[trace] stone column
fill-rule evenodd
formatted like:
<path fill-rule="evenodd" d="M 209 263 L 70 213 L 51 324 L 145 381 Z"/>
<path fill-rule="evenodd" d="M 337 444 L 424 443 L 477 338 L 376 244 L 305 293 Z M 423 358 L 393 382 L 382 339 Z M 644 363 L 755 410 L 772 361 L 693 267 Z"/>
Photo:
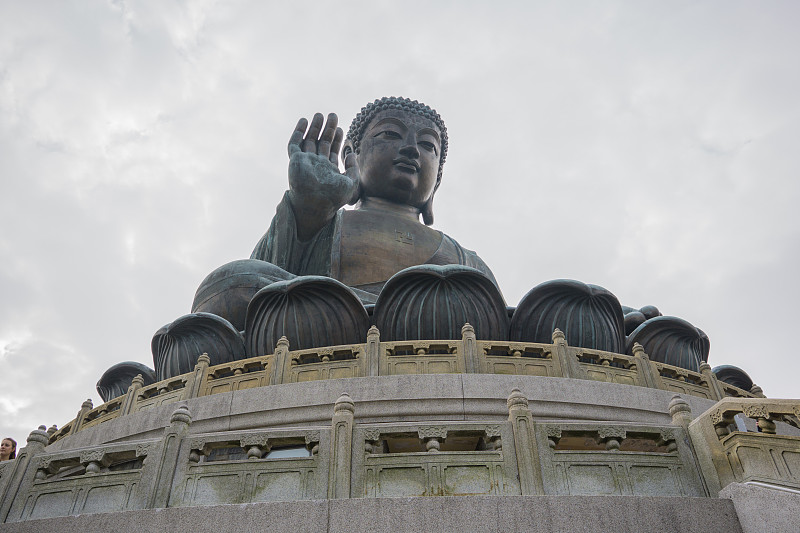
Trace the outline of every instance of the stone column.
<path fill-rule="evenodd" d="M 692 414 L 691 407 L 680 395 L 676 394 L 672 398 L 668 406 L 673 425 L 681 426 L 685 429 L 688 427 L 692 420 Z"/>
<path fill-rule="evenodd" d="M 648 356 L 640 343 L 634 343 L 633 350 L 633 354 L 637 368 L 637 372 L 640 377 L 641 385 L 651 388 L 660 388 L 660 376 L 654 375 L 654 369 Z"/>
<path fill-rule="evenodd" d="M 725 394 L 717 379 L 715 374 L 713 374 L 711 366 L 707 362 L 703 361 L 698 368 L 704 377 L 714 400 L 718 400 L 724 398 Z"/>
<path fill-rule="evenodd" d="M 134 412 L 138 401 L 139 391 L 144 385 L 143 375 L 139 374 L 133 378 L 132 382 L 127 391 L 126 396 L 121 407 L 121 411 L 120 416 L 124 416 Z"/>
<path fill-rule="evenodd" d="M 534 433 L 534 424 L 531 411 L 528 406 L 528 399 L 522 394 L 520 390 L 515 388 L 508 398 L 507 403 L 509 414 L 509 419 L 512 425 L 520 485 L 522 495 L 539 495 L 544 494 L 539 455 Z"/>
<path fill-rule="evenodd" d="M 198 397 L 204 395 L 205 389 L 204 385 L 206 384 L 208 377 L 208 369 L 210 365 L 210 358 L 206 352 L 199 356 L 199 357 L 193 372 L 190 375 L 184 387 L 184 392 L 181 399 L 186 400 Z"/>
<path fill-rule="evenodd" d="M 719 492 L 722 488 L 722 478 L 733 479 L 733 474 L 729 461 L 724 452 L 719 449 L 718 444 L 719 440 L 728 434 L 727 425 L 734 423 L 733 418 L 723 414 L 719 408 L 713 410 L 709 416 L 702 415 L 693 421 L 690 406 L 680 396 L 675 395 L 669 405 L 670 413 L 673 418 L 673 424 L 680 425 L 688 424 L 689 443 L 696 457 L 703 481 L 711 497 L 717 497 Z M 720 406 L 719 401 L 715 407 Z"/>
<path fill-rule="evenodd" d="M 373 325 L 369 329 L 367 334 L 366 353 L 366 376 L 378 376 L 380 371 L 379 369 L 380 363 L 380 333 L 377 327 Z"/>
<path fill-rule="evenodd" d="M 473 326 L 466 322 L 462 328 L 462 344 L 465 369 L 466 373 L 480 373 L 480 361 L 478 357 L 478 350 L 475 332 Z"/>
<path fill-rule="evenodd" d="M 284 370 L 288 358 L 289 348 L 289 340 L 283 335 L 279 340 L 276 346 L 272 362 L 273 366 L 271 374 L 270 385 L 280 384 L 283 382 Z"/>
<path fill-rule="evenodd" d="M 84 421 L 86 414 L 93 409 L 93 404 L 91 400 L 92 399 L 88 399 L 82 403 L 81 408 L 70 431 L 70 435 L 77 433 L 80 429 Z"/>
<path fill-rule="evenodd" d="M 156 460 L 158 464 L 155 469 L 154 479 L 147 508 L 163 508 L 167 507 L 183 439 L 187 434 L 192 421 L 190 411 L 186 405 L 181 405 L 171 414 L 170 425 L 166 427 L 165 432 L 160 444 L 160 452 L 153 457 L 148 457 L 146 461 Z"/>
<path fill-rule="evenodd" d="M 337 400 L 334 406 L 334 413 L 332 421 L 329 461 L 328 498 L 333 499 L 349 498 L 350 494 L 354 413 L 354 404 L 348 393 L 343 393 Z"/>
<path fill-rule="evenodd" d="M 552 340 L 556 347 L 555 354 L 558 363 L 561 369 L 562 377 L 581 379 L 588 379 L 586 373 L 579 363 L 576 357 L 569 353 L 567 342 L 564 334 L 560 329 L 556 328 L 552 335 Z"/>
<path fill-rule="evenodd" d="M 27 446 L 18 451 L 17 457 L 7 469 L 8 481 L 0 489 L 0 523 L 6 522 L 13 503 L 19 494 L 27 492 L 34 479 L 38 466 L 34 460 L 36 456 L 40 454 L 49 443 L 49 437 L 46 431 L 46 426 L 42 425 L 38 429 L 31 432 L 27 439 Z M 20 514 L 20 506 L 24 504 L 24 498 L 20 498 L 15 514 Z"/>

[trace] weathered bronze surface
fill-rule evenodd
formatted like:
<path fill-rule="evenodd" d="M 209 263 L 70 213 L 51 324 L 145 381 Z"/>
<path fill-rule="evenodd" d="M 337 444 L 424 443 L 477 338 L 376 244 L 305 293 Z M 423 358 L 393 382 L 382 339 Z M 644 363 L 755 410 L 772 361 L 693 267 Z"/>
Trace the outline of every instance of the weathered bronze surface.
<path fill-rule="evenodd" d="M 710 345 L 708 336 L 701 330 L 683 319 L 670 316 L 656 316 L 647 320 L 635 329 L 627 338 L 625 352 L 633 355 L 633 348 L 636 343 L 641 344 L 651 360 L 688 369 L 694 371 L 698 371 L 701 363 L 708 360 Z"/>
<path fill-rule="evenodd" d="M 742 369 L 733 365 L 721 365 L 713 368 L 712 371 L 716 376 L 718 380 L 725 382 L 747 391 L 751 390 L 753 386 L 752 378 Z"/>
<path fill-rule="evenodd" d="M 465 323 L 472 325 L 476 336 L 481 339 L 507 340 L 509 321 L 504 300 L 496 286 L 484 275 L 474 269 L 458 265 L 419 265 L 402 271 L 392 277 L 381 292 L 375 306 L 374 322 L 385 341 L 396 341 L 422 339 L 458 340 L 462 338 L 462 329 Z"/>
<path fill-rule="evenodd" d="M 205 352 L 209 355 L 211 364 L 219 364 L 245 358 L 244 337 L 226 319 L 210 313 L 199 312 L 185 315 L 162 327 L 155 333 L 150 345 L 154 360 L 156 379 L 159 381 L 188 372 L 193 369 L 199 356 Z"/>
<path fill-rule="evenodd" d="M 452 238 L 428 227 L 433 221 L 433 197 L 440 183 L 447 146 L 446 128 L 438 114 L 423 104 L 401 98 L 384 98 L 366 106 L 355 119 L 345 140 L 336 115 L 315 115 L 310 124 L 305 118 L 299 121 L 289 141 L 289 189 L 278 208 L 269 230 L 257 245 L 250 258 L 268 261 L 291 273 L 299 275 L 325 275 L 375 294 L 392 275 L 407 267 L 422 264 L 459 264 L 476 268 L 494 279 L 488 267 L 475 253 L 463 248 Z M 340 149 L 345 171 L 340 173 L 337 164 Z M 347 203 L 356 205 L 353 211 L 342 210 Z"/>
<path fill-rule="evenodd" d="M 560 329 L 569 345 L 630 355 L 638 342 L 654 360 L 696 371 L 708 355 L 708 337 L 692 325 L 672 317 L 663 317 L 653 305 L 637 309 L 621 306 L 616 297 L 603 288 L 571 280 L 556 280 L 540 284 L 527 294 L 516 309 L 507 307 L 489 267 L 473 252 L 460 246 L 453 238 L 433 228 L 433 199 L 440 184 L 448 147 L 447 129 L 437 112 L 419 102 L 391 96 L 368 104 L 358 113 L 345 137 L 335 114 L 316 114 L 311 121 L 300 119 L 289 139 L 288 189 L 279 203 L 268 231 L 257 244 L 249 259 L 231 262 L 210 273 L 197 290 L 191 313 L 156 332 L 152 344 L 157 380 L 190 371 L 201 352 L 208 352 L 214 363 L 270 354 L 281 337 L 287 337 L 293 349 L 356 343 L 373 324 L 385 340 L 460 339 L 466 321 L 479 339 L 549 343 L 555 329 Z"/>
<path fill-rule="evenodd" d="M 516 341 L 547 343 L 556 327 L 565 333 L 566 339 L 570 345 L 621 353 L 624 348 L 625 335 L 622 309 L 616 297 L 610 291 L 598 286 L 585 284 L 574 280 L 553 280 L 539 285 L 531 290 L 521 301 L 512 319 L 510 329 L 510 339 Z"/>
<path fill-rule="evenodd" d="M 156 378 L 155 371 L 138 362 L 126 361 L 127 362 L 118 363 L 109 368 L 101 377 L 98 381 L 96 387 L 98 393 L 104 401 L 108 401 L 126 393 L 134 378 L 138 375 L 142 376 L 144 386 L 152 384 L 156 382 Z"/>
<path fill-rule="evenodd" d="M 341 345 L 359 342 L 370 326 L 370 320 L 366 310 L 355 293 L 343 284 L 328 277 L 316 276 L 302 276 L 289 281 L 276 282 L 260 290 L 252 299 L 248 307 L 245 330 L 245 343 L 248 357 L 271 353 L 281 337 L 286 337 L 293 349 L 303 349 L 324 346 Z"/>
<path fill-rule="evenodd" d="M 291 279 L 293 275 L 265 261 L 251 260 L 237 260 L 226 264 L 216 269 L 205 278 L 197 290 L 192 307 L 192 313 L 211 313 L 226 319 L 239 331 L 244 330 L 247 307 L 253 296 L 263 287 L 277 281 Z"/>

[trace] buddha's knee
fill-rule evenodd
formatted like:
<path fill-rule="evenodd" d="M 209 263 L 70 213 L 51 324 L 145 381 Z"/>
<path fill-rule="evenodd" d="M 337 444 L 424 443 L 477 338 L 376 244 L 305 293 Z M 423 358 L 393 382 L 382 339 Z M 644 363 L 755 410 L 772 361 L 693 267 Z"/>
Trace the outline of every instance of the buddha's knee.
<path fill-rule="evenodd" d="M 192 313 L 201 312 L 211 313 L 226 319 L 240 332 L 244 329 L 247 306 L 254 295 L 262 288 L 277 281 L 287 280 L 297 277 L 292 274 L 269 262 L 253 259 L 245 259 L 230 262 L 212 271 L 201 283 L 195 295 L 192 307 Z"/>

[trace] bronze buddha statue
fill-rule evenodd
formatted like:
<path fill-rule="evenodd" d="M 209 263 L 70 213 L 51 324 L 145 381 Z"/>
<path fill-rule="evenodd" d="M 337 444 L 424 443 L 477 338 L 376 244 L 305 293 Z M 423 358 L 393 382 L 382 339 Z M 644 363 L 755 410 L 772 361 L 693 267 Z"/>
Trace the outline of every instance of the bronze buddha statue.
<path fill-rule="evenodd" d="M 309 125 L 306 119 L 299 120 L 289 142 L 289 189 L 278 207 L 270 228 L 255 247 L 250 259 L 266 261 L 294 275 L 325 275 L 341 281 L 369 299 L 362 291 L 376 295 L 391 276 L 408 267 L 425 264 L 460 264 L 478 269 L 495 281 L 490 269 L 474 252 L 464 249 L 454 239 L 429 227 L 433 222 L 433 198 L 440 184 L 448 146 L 447 129 L 437 112 L 423 104 L 403 98 L 382 98 L 365 106 L 355 118 L 345 139 L 335 114 L 329 114 L 326 121 L 321 114 L 316 114 Z M 345 170 L 340 174 L 337 164 L 340 149 Z M 353 210 L 342 209 L 347 204 L 356 204 Z"/>
<path fill-rule="evenodd" d="M 299 120 L 289 140 L 288 188 L 267 231 L 256 246 L 250 258 L 227 263 L 207 276 L 198 289 L 190 313 L 157 330 L 151 344 L 157 381 L 191 371 L 200 353 L 209 353 L 212 365 L 267 354 L 285 336 L 294 349 L 362 343 L 365 333 L 373 324 L 385 340 L 459 339 L 467 322 L 478 338 L 499 341 L 549 343 L 558 328 L 572 346 L 630 354 L 637 343 L 643 345 L 653 360 L 697 371 L 708 356 L 709 340 L 701 330 L 675 317 L 664 317 L 655 309 L 624 309 L 613 294 L 601 287 L 570 280 L 554 280 L 537 285 L 514 307 L 508 308 L 490 270 L 478 256 L 441 232 L 433 229 L 433 198 L 440 184 L 448 147 L 447 131 L 440 115 L 427 106 L 404 98 L 389 97 L 369 103 L 358 113 L 345 137 L 335 114 Z M 107 381 L 124 391 L 134 367 L 111 368 Z M 339 170 L 340 151 L 345 172 Z"/>

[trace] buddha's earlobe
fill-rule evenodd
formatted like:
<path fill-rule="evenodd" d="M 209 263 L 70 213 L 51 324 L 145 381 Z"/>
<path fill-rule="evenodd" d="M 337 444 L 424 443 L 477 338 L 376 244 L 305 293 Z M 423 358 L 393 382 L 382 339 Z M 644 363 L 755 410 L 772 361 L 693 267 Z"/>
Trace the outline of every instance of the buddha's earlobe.
<path fill-rule="evenodd" d="M 421 212 L 424 224 L 428 226 L 432 225 L 434 220 L 433 211 L 433 199 L 434 195 L 432 193 L 427 202 L 422 206 Z"/>

